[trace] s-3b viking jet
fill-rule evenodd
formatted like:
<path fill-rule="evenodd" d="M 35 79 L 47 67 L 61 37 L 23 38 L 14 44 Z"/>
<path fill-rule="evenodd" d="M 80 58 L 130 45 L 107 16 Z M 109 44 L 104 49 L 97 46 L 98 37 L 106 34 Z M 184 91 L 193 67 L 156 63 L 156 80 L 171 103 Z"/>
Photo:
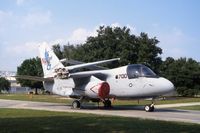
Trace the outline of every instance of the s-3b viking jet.
<path fill-rule="evenodd" d="M 119 58 L 112 59 L 94 62 L 88 63 L 78 64 L 70 66 L 64 66 L 61 60 L 58 59 L 53 50 L 49 48 L 47 44 L 44 44 L 39 46 L 40 57 L 44 74 L 44 77 L 40 77 L 20 75 L 16 76 L 16 78 L 27 79 L 31 80 L 42 81 L 45 89 L 59 95 L 77 99 L 72 102 L 72 108 L 80 108 L 83 101 L 89 101 L 98 102 L 102 101 L 104 103 L 104 107 L 111 107 L 111 98 L 123 99 L 132 98 L 138 99 L 143 98 L 154 98 L 159 96 L 170 92 L 174 90 L 174 85 L 168 80 L 162 77 L 157 76 L 151 69 L 144 65 L 140 64 L 135 64 L 124 66 L 118 68 L 102 70 L 79 71 L 83 68 L 99 68 L 96 65 L 107 63 L 119 60 Z M 144 109 L 149 112 L 150 111 L 154 111 L 154 105 L 152 101 L 152 104 L 146 105 Z"/>

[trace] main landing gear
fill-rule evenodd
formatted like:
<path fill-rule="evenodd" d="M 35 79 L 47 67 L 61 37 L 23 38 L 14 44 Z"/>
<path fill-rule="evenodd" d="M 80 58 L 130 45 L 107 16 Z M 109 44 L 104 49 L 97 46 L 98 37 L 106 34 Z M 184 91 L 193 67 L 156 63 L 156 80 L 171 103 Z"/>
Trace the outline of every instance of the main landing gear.
<path fill-rule="evenodd" d="M 77 109 L 81 108 L 81 101 L 84 99 L 80 100 L 82 99 L 78 100 L 74 100 L 72 103 L 72 107 L 73 109 Z M 111 108 L 112 107 L 111 102 L 108 98 L 107 100 L 105 100 L 103 101 L 104 107 L 105 108 Z"/>
<path fill-rule="evenodd" d="M 81 107 L 81 104 L 79 100 L 74 100 L 72 103 L 72 108 L 76 109 Z"/>
<path fill-rule="evenodd" d="M 112 106 L 111 107 L 111 102 L 108 98 L 108 100 L 104 100 L 103 103 L 105 108 L 111 108 Z"/>

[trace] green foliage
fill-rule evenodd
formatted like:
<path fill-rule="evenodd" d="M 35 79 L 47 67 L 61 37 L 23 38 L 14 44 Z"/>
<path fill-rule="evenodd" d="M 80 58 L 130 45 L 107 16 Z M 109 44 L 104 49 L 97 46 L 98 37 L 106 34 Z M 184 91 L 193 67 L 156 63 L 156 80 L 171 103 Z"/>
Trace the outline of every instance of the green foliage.
<path fill-rule="evenodd" d="M 183 58 L 177 59 L 179 60 L 175 60 L 171 57 L 168 57 L 163 63 L 161 67 L 161 74 L 170 80 L 175 84 L 178 94 L 182 95 L 183 96 L 192 96 L 197 95 L 200 91 L 200 64 L 194 60 L 190 58 L 189 59 Z"/>
<path fill-rule="evenodd" d="M 138 55 L 138 58 L 137 63 L 144 63 L 145 61 L 146 65 L 148 65 L 155 71 L 156 71 L 157 74 L 159 69 L 159 68 L 162 63 L 161 57 L 157 56 L 162 54 L 162 50 L 161 48 L 156 46 L 159 42 L 156 38 L 157 37 L 151 38 L 149 38 L 147 34 L 143 33 L 142 32 L 138 38 L 138 44 L 140 44 Z"/>
<path fill-rule="evenodd" d="M 159 66 L 161 65 L 162 61 L 159 55 L 162 54 L 162 49 L 157 46 L 156 46 L 159 42 L 155 37 L 150 39 L 146 33 L 141 33 L 140 36 L 136 36 L 132 34 L 131 33 L 129 28 L 125 27 L 122 28 L 118 27 L 114 27 L 114 28 L 107 26 L 108 27 L 100 26 L 100 27 L 97 31 L 98 35 L 94 37 L 88 37 L 86 43 L 79 45 L 74 46 L 69 44 L 64 46 L 63 52 L 63 56 L 66 58 L 80 60 L 78 61 L 88 62 L 101 60 L 119 57 L 120 58 L 121 58 L 120 62 L 116 62 L 108 65 L 106 66 L 110 68 L 126 65 L 129 64 L 140 63 L 144 63 L 150 65 L 153 70 L 158 71 Z M 58 51 L 57 49 L 54 49 L 55 52 Z M 54 47 L 58 47 L 57 45 Z"/>
<path fill-rule="evenodd" d="M 58 44 L 54 45 L 53 46 L 53 50 L 55 54 L 56 54 L 59 59 L 63 59 L 63 53 L 61 49 L 61 46 Z"/>
<path fill-rule="evenodd" d="M 22 64 L 20 65 L 22 66 L 17 67 L 17 75 L 22 75 L 37 76 L 42 77 L 43 75 L 43 73 L 41 63 L 39 58 L 37 56 L 36 58 L 28 59 L 24 60 Z M 37 88 L 41 88 L 43 87 L 42 82 L 35 81 L 31 80 L 17 79 L 17 82 L 21 84 L 21 86 L 29 87 L 31 88 L 35 88 L 36 90 L 36 94 L 37 92 Z"/>
<path fill-rule="evenodd" d="M 4 90 L 8 91 L 10 87 L 10 82 L 6 79 L 4 77 L 0 77 L 0 93 L 3 89 Z"/>

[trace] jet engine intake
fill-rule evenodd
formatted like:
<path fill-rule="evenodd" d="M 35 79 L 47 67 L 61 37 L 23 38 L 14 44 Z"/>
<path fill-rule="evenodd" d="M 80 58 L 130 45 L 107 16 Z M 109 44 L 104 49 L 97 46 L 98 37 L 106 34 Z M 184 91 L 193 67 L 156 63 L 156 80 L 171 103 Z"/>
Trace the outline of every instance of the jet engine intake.
<path fill-rule="evenodd" d="M 109 97 L 110 90 L 110 86 L 107 82 L 104 81 L 100 82 L 96 83 L 98 82 L 92 82 L 92 83 L 90 82 L 87 84 L 85 90 L 86 90 L 85 93 L 87 96 L 94 98 L 99 98 L 104 99 Z"/>
<path fill-rule="evenodd" d="M 98 93 L 98 95 L 99 97 L 104 99 L 108 97 L 109 96 L 110 88 L 109 84 L 107 82 L 103 82 L 99 84 Z"/>

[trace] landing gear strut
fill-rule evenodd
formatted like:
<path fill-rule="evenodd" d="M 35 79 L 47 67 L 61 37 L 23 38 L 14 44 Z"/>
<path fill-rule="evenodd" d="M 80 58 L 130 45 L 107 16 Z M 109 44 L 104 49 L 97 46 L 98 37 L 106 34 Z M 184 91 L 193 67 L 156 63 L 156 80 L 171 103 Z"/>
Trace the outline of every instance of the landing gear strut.
<path fill-rule="evenodd" d="M 105 108 L 111 108 L 112 106 L 111 107 L 111 102 L 108 98 L 108 100 L 105 100 L 103 103 Z"/>
<path fill-rule="evenodd" d="M 154 104 L 153 103 L 148 105 L 147 106 L 146 104 L 144 108 L 146 112 L 153 112 L 154 110 Z"/>
<path fill-rule="evenodd" d="M 81 107 L 81 104 L 79 100 L 74 100 L 72 103 L 72 108 L 76 109 Z"/>

